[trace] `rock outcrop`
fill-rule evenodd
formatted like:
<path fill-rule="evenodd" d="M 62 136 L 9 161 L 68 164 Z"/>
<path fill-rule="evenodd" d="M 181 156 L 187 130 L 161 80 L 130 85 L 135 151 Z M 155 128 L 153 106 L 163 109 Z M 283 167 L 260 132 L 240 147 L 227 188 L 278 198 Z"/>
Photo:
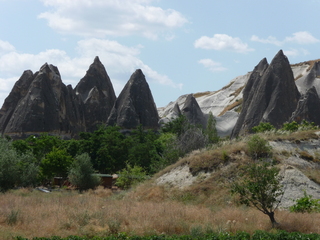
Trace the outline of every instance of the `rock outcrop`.
<path fill-rule="evenodd" d="M 181 108 L 181 113 L 186 116 L 187 120 L 192 124 L 194 125 L 198 125 L 205 126 L 206 124 L 206 119 L 198 104 L 196 100 L 192 94 L 189 94 L 186 99 L 185 103 L 182 109 Z"/>
<path fill-rule="evenodd" d="M 295 121 L 299 123 L 301 123 L 303 119 L 310 122 L 314 122 L 316 125 L 320 126 L 320 99 L 317 92 L 316 88 L 314 86 L 308 90 L 305 95 L 302 95 L 302 96 L 298 103 L 297 108 L 293 114 L 292 115 L 289 121 Z"/>
<path fill-rule="evenodd" d="M 277 128 L 281 127 L 284 122 L 288 121 L 292 114 L 296 108 L 300 95 L 300 94 L 295 84 L 292 70 L 288 60 L 281 50 L 280 50 L 269 65 L 265 58 L 256 66 L 251 75 L 243 92 L 243 107 L 238 120 L 232 132 L 231 137 L 235 137 L 241 134 L 251 132 L 252 127 L 256 126 L 261 122 L 269 122 Z"/>
<path fill-rule="evenodd" d="M 6 100 L 1 110 L 1 132 L 15 138 L 25 137 L 32 134 L 37 134 L 49 132 L 66 138 L 70 138 L 80 131 L 85 131 L 84 116 L 77 104 L 74 104 L 77 98 L 73 92 L 72 87 L 64 85 L 62 82 L 58 68 L 52 65 L 46 63 L 41 67 L 40 71 L 33 75 L 29 70 L 25 72 L 15 86 Z"/>
<path fill-rule="evenodd" d="M 112 84 L 103 64 L 100 61 L 98 57 L 96 57 L 93 62 L 90 66 L 85 76 L 83 77 L 75 88 L 75 93 L 80 96 L 84 104 L 85 110 L 85 119 L 86 123 L 87 131 L 91 132 L 96 130 L 97 126 L 106 123 L 116 99 L 116 96 Z"/>
<path fill-rule="evenodd" d="M 142 71 L 138 68 L 131 76 L 129 80 L 121 92 L 116 101 L 111 112 L 108 120 L 107 125 L 115 125 L 119 126 L 124 129 L 129 129 L 129 130 L 137 128 L 141 124 L 144 128 L 149 129 L 158 129 L 158 124 L 159 118 L 157 109 L 152 95 L 148 84 Z"/>

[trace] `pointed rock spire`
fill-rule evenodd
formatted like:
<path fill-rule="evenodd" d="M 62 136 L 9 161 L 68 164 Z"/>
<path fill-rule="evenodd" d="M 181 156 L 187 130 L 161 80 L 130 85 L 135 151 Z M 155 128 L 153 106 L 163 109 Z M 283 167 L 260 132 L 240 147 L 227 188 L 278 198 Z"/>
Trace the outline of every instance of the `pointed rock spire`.
<path fill-rule="evenodd" d="M 273 125 L 278 128 L 285 122 L 288 121 L 292 113 L 296 108 L 300 95 L 294 81 L 293 73 L 288 60 L 281 50 L 280 50 L 273 59 L 268 67 L 265 60 L 262 60 L 256 67 L 252 73 L 248 82 L 249 86 L 244 89 L 243 109 L 235 126 L 230 137 L 234 137 L 252 131 L 252 127 L 256 126 L 261 122 L 269 122 Z"/>
<path fill-rule="evenodd" d="M 205 117 L 198 104 L 198 103 L 192 94 L 189 94 L 186 99 L 185 103 L 182 109 L 181 110 L 182 114 L 186 116 L 186 117 L 190 123 L 196 125 L 200 125 L 205 126 L 206 120 L 205 122 Z"/>
<path fill-rule="evenodd" d="M 131 76 L 129 80 L 120 94 L 117 99 L 111 112 L 110 116 L 108 120 L 107 125 L 117 125 L 122 128 L 129 129 L 134 129 L 141 124 L 144 127 L 150 129 L 158 129 L 158 124 L 159 118 L 157 109 L 152 95 L 148 84 L 142 71 L 138 68 Z"/>
<path fill-rule="evenodd" d="M 116 99 L 115 93 L 112 84 L 103 64 L 100 61 L 99 57 L 95 57 L 94 62 L 90 66 L 86 74 L 80 81 L 74 90 L 76 94 L 80 96 L 84 104 L 85 110 L 85 114 L 87 131 L 93 131 L 97 129 L 97 125 L 106 123 Z"/>
<path fill-rule="evenodd" d="M 310 122 L 314 122 L 316 125 L 320 126 L 320 99 L 318 95 L 317 91 L 315 87 L 312 87 L 307 91 L 305 95 L 302 96 L 298 103 L 297 108 L 293 114 L 292 115 L 289 121 L 295 121 L 299 123 L 301 123 L 303 119 Z"/>

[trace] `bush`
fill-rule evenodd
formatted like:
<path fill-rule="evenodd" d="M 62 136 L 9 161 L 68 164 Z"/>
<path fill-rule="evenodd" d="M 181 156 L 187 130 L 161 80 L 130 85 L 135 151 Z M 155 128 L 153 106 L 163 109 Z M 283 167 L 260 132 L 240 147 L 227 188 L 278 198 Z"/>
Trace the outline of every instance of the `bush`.
<path fill-rule="evenodd" d="M 264 139 L 257 135 L 253 135 L 249 140 L 247 143 L 247 145 L 248 155 L 252 157 L 253 159 L 257 159 L 265 157 L 269 157 L 271 154 L 271 148 L 268 143 L 268 141 Z"/>
<path fill-rule="evenodd" d="M 95 175 L 94 174 L 94 170 L 88 154 L 86 153 L 85 153 L 80 155 L 76 156 L 75 160 L 71 166 L 70 168 L 68 177 L 71 184 L 77 186 L 80 192 L 85 191 L 83 190 L 93 189 L 99 185 L 100 183 L 100 177 Z"/>
<path fill-rule="evenodd" d="M 147 179 L 147 176 L 145 172 L 142 167 L 136 165 L 133 167 L 129 164 L 127 164 L 126 168 L 122 170 L 118 173 L 119 177 L 117 180 L 116 185 L 121 188 L 124 189 L 128 189 L 141 182 Z"/>
<path fill-rule="evenodd" d="M 306 194 L 306 191 L 304 191 L 304 196 L 294 201 L 297 202 L 292 206 L 288 209 L 292 212 L 299 212 L 303 213 L 308 212 L 306 213 L 315 212 L 320 212 L 320 205 L 319 203 L 320 199 L 312 199 L 312 196 Z"/>
<path fill-rule="evenodd" d="M 267 122 L 261 122 L 259 125 L 252 128 L 253 132 L 258 133 L 269 131 L 275 130 L 275 127 L 271 124 Z"/>
<path fill-rule="evenodd" d="M 282 128 L 281 129 L 281 130 L 293 132 L 298 130 L 299 128 L 299 124 L 295 121 L 288 123 L 284 123 Z"/>

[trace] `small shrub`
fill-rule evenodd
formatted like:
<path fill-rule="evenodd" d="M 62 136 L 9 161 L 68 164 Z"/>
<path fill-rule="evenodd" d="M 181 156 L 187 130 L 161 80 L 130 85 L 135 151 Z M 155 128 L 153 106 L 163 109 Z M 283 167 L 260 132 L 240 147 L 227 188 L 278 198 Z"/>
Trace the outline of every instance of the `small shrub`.
<path fill-rule="evenodd" d="M 295 121 L 291 122 L 290 123 L 288 122 L 283 124 L 283 128 L 282 126 L 281 130 L 293 132 L 298 130 L 299 128 L 299 124 Z"/>
<path fill-rule="evenodd" d="M 253 159 L 257 159 L 265 157 L 269 157 L 271 154 L 271 148 L 268 143 L 268 141 L 264 139 L 257 135 L 253 135 L 249 140 L 247 143 L 247 145 L 248 155 L 252 157 Z"/>
<path fill-rule="evenodd" d="M 122 170 L 118 173 L 119 177 L 117 180 L 116 185 L 121 188 L 124 189 L 128 189 L 141 182 L 147 179 L 148 177 L 146 174 L 146 173 L 143 168 L 139 166 L 135 166 L 133 167 L 129 164 L 127 164 L 126 168 Z"/>
<path fill-rule="evenodd" d="M 268 131 L 275 130 L 275 127 L 271 124 L 267 122 L 261 122 L 259 125 L 252 128 L 253 132 L 258 133 L 264 132 Z"/>
<path fill-rule="evenodd" d="M 310 213 L 311 212 L 320 212 L 320 205 L 319 203 L 320 199 L 312 199 L 312 196 L 306 194 L 306 191 L 304 191 L 304 196 L 294 201 L 297 202 L 292 206 L 288 209 L 292 212 Z"/>

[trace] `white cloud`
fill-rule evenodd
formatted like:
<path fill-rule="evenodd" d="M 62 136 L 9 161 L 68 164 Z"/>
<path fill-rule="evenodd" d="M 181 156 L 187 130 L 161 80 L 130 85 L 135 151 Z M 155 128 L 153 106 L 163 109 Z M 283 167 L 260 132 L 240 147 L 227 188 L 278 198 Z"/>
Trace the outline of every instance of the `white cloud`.
<path fill-rule="evenodd" d="M 286 37 L 284 40 L 280 41 L 275 38 L 276 37 L 270 36 L 265 39 L 260 38 L 254 34 L 251 38 L 252 41 L 260 42 L 262 43 L 273 44 L 279 46 L 283 45 L 286 43 L 306 44 L 311 44 L 315 43 L 320 42 L 320 40 L 317 39 L 308 32 L 304 31 L 300 32 L 293 33 L 293 35 L 289 37 Z"/>
<path fill-rule="evenodd" d="M 141 61 L 139 57 L 141 46 L 130 47 L 122 45 L 115 41 L 104 40 L 92 38 L 93 39 L 82 40 L 78 42 L 77 47 L 78 56 L 72 59 L 66 52 L 56 49 L 47 50 L 36 54 L 17 53 L 14 47 L 8 48 L 6 53 L 0 54 L 0 104 L 9 93 L 14 84 L 20 77 L 24 70 L 30 69 L 34 72 L 38 70 L 46 62 L 57 66 L 60 72 L 62 79 L 65 84 L 70 84 L 74 87 L 85 74 L 90 65 L 93 61 L 95 56 L 99 56 L 102 63 L 103 63 L 114 86 L 116 93 L 119 94 L 125 84 L 135 70 L 139 68 L 143 71 L 148 82 L 154 82 L 158 84 L 181 89 L 183 84 L 174 82 L 167 76 L 159 73 Z"/>
<path fill-rule="evenodd" d="M 197 62 L 203 65 L 203 66 L 213 72 L 215 72 L 224 71 L 228 69 L 224 67 L 222 67 L 221 63 L 215 62 L 213 60 L 209 59 L 202 59 Z"/>
<path fill-rule="evenodd" d="M 50 27 L 62 33 L 73 34 L 91 37 L 104 37 L 110 35 L 114 36 L 141 35 L 150 38 L 155 39 L 161 34 L 169 32 L 173 29 L 181 27 L 189 21 L 179 12 L 172 9 L 164 9 L 157 7 L 151 5 L 152 0 L 97 0 L 41 0 L 50 10 L 42 13 L 38 17 L 47 20 Z"/>
<path fill-rule="evenodd" d="M 291 57 L 296 57 L 302 55 L 304 55 L 305 56 L 310 54 L 308 50 L 304 49 L 292 49 L 288 50 L 285 50 L 283 51 L 286 56 Z"/>
<path fill-rule="evenodd" d="M 282 42 L 277 40 L 275 37 L 271 36 L 270 36 L 266 39 L 259 38 L 258 36 L 254 35 L 251 37 L 251 41 L 254 41 L 262 43 L 273 44 L 279 46 L 283 43 Z"/>
<path fill-rule="evenodd" d="M 295 32 L 292 37 L 286 37 L 284 41 L 285 42 L 292 42 L 300 44 L 311 44 L 319 42 L 319 40 L 312 36 L 310 33 L 306 32 Z"/>
<path fill-rule="evenodd" d="M 6 53 L 6 52 L 10 52 L 15 50 L 15 47 L 8 42 L 0 40 L 0 55 Z"/>
<path fill-rule="evenodd" d="M 200 37 L 200 38 L 195 41 L 194 46 L 197 48 L 207 49 L 220 50 L 228 50 L 237 52 L 242 53 L 246 53 L 250 51 L 253 51 L 254 49 L 249 48 L 248 45 L 242 42 L 241 39 L 232 37 L 225 34 L 215 34 L 212 38 L 205 36 Z"/>

